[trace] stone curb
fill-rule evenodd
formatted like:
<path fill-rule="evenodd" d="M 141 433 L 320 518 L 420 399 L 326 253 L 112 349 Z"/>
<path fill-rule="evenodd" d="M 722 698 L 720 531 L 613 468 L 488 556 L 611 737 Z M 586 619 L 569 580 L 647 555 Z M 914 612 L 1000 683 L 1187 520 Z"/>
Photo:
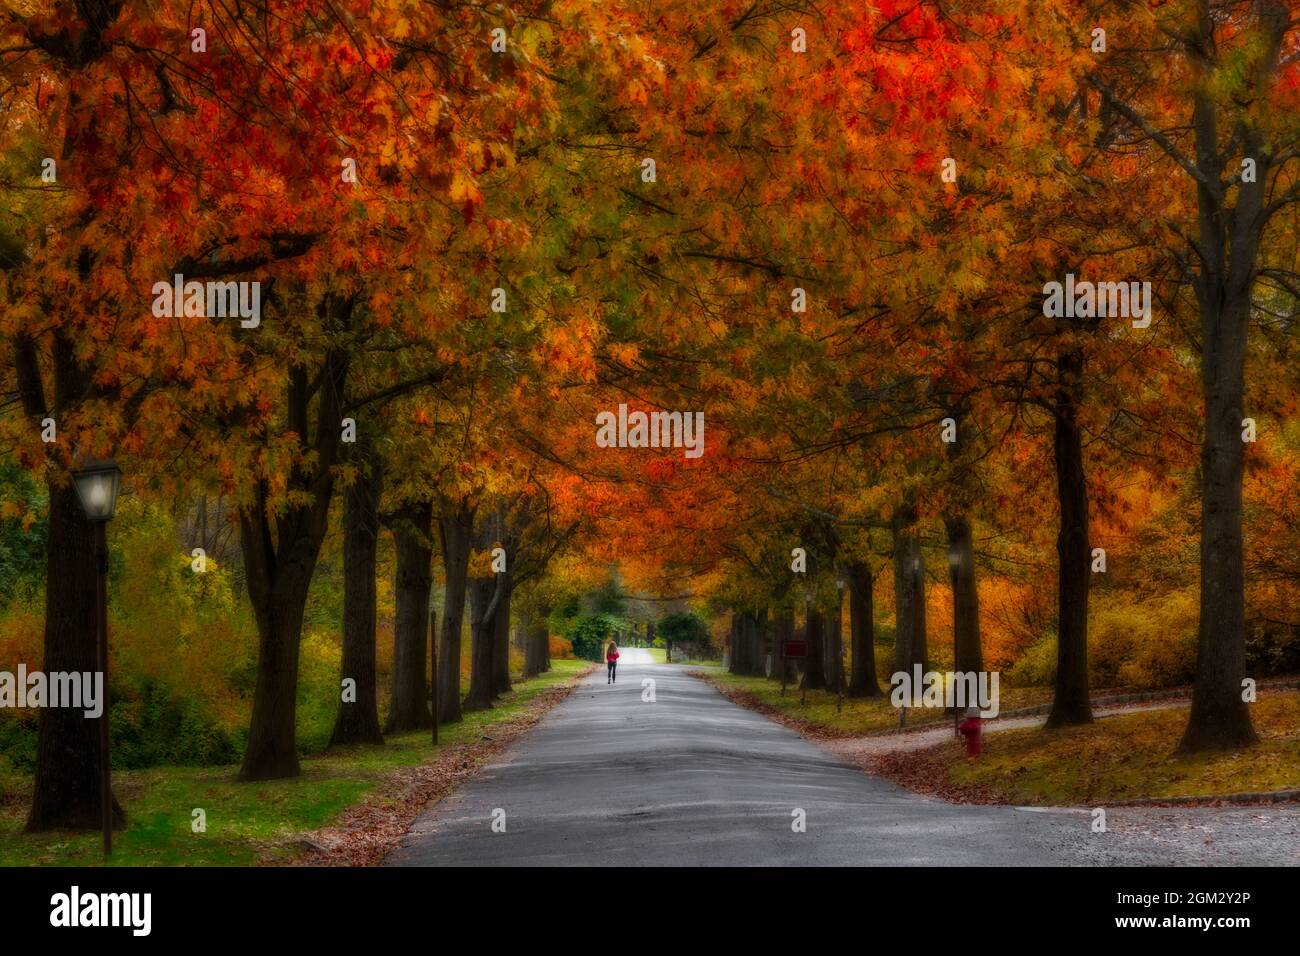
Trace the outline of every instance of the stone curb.
<path fill-rule="evenodd" d="M 1092 698 L 1091 705 L 1095 708 L 1120 704 L 1165 701 L 1190 700 L 1193 691 L 1188 688 L 1175 690 L 1113 695 Z M 906 727 L 872 731 L 861 735 L 867 737 L 905 734 L 931 730 L 943 723 L 935 721 Z M 1001 712 L 993 721 L 1022 717 L 1047 715 L 1053 705 L 1047 704 Z M 1300 689 L 1300 678 L 1257 683 L 1257 690 L 1279 690 Z"/>
<path fill-rule="evenodd" d="M 1241 804 L 1274 803 L 1300 801 L 1300 789 L 1290 789 L 1270 792 L 1222 794 L 1216 795 L 1151 798 L 1097 804 L 1103 807 L 1128 807 L 1161 806 L 1219 803 Z"/>

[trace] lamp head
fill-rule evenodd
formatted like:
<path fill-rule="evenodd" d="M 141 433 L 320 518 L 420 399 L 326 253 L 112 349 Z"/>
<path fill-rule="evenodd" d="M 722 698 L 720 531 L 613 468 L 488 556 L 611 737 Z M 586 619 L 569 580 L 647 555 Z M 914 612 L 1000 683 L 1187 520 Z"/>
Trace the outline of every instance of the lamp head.
<path fill-rule="evenodd" d="M 106 522 L 112 520 L 115 514 L 120 482 L 120 470 L 112 459 L 100 461 L 90 461 L 73 473 L 73 481 L 81 505 L 88 519 L 93 522 Z"/>

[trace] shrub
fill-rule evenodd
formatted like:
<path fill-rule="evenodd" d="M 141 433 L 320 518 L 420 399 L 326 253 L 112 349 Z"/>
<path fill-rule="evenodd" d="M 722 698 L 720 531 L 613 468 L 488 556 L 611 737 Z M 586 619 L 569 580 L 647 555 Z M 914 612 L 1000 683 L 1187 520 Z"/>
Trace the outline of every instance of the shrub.
<path fill-rule="evenodd" d="M 1132 595 L 1124 595 L 1124 603 L 1093 610 L 1089 626 L 1089 656 L 1090 684 L 1094 689 L 1120 687 L 1147 689 L 1184 685 L 1192 681 L 1195 669 L 1198 602 L 1196 589 L 1168 592 L 1157 601 L 1144 601 Z M 1014 686 L 1049 686 L 1054 682 L 1056 673 L 1057 641 L 1055 632 L 1049 632 L 1031 646 L 1006 673 L 1008 684 Z"/>
<path fill-rule="evenodd" d="M 577 658 L 596 661 L 601 661 L 605 642 L 614 629 L 609 615 L 601 614 L 583 615 L 575 619 L 570 625 L 567 636 L 572 646 L 572 653 Z"/>
<path fill-rule="evenodd" d="M 44 511 L 47 506 L 46 490 L 34 480 L 28 472 L 13 461 L 3 460 L 0 464 L 0 608 L 17 598 L 28 598 L 41 593 L 46 567 L 46 544 L 48 532 L 48 519 Z"/>
<path fill-rule="evenodd" d="M 1057 659 L 1057 634 L 1052 631 L 1030 646 L 1018 661 L 1005 672 L 1004 677 L 1009 686 L 1050 686 L 1055 682 Z"/>
<path fill-rule="evenodd" d="M 1089 633 L 1089 654 L 1092 686 L 1097 687 L 1129 687 L 1142 689 L 1175 686 L 1190 683 L 1194 677 L 1199 609 L 1199 598 L 1195 588 L 1165 593 L 1157 600 L 1134 600 L 1121 606 L 1102 609 L 1093 615 Z"/>
<path fill-rule="evenodd" d="M 1246 640 L 1246 655 L 1247 673 L 1269 676 L 1300 673 L 1300 629 L 1283 625 L 1264 624 L 1251 627 Z"/>
<path fill-rule="evenodd" d="M 170 689 L 156 682 L 146 681 L 125 699 L 114 700 L 111 711 L 114 764 L 124 769 L 136 769 L 160 764 L 189 765 L 225 764 L 235 762 L 239 757 L 240 742 L 230 728 L 221 727 L 204 703 L 194 698 L 178 696 Z"/>

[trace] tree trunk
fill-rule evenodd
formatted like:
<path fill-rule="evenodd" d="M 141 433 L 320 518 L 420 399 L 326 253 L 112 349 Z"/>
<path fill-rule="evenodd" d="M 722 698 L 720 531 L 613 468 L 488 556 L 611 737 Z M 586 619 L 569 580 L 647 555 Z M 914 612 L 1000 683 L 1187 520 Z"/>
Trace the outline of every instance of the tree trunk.
<path fill-rule="evenodd" d="M 313 453 L 309 465 L 294 466 L 288 476 L 288 488 L 296 493 L 295 503 L 273 511 L 266 481 L 260 482 L 254 503 L 239 513 L 246 585 L 259 630 L 259 658 L 251 721 L 240 779 L 252 781 L 295 776 L 299 773 L 295 724 L 298 670 L 302 624 L 311 581 L 327 529 L 341 439 L 342 404 L 349 367 L 349 354 L 340 347 L 328 350 L 316 375 L 305 365 L 294 365 L 287 374 L 286 434 L 296 435 L 301 450 Z M 318 305 L 322 326 L 332 331 L 347 331 L 355 300 L 326 295 Z M 317 408 L 314 436 L 310 436 L 309 416 L 313 402 Z"/>
<path fill-rule="evenodd" d="M 308 507 L 291 509 L 277 524 L 281 534 L 277 557 L 271 555 L 272 527 L 262 503 L 240 514 L 241 538 L 248 590 L 259 632 L 259 654 L 252 715 L 240 780 L 253 781 L 298 776 L 299 766 L 296 744 L 296 699 L 301 631 L 310 584 L 324 535 L 324 520 L 318 524 L 302 514 Z"/>
<path fill-rule="evenodd" d="M 752 662 L 752 673 L 756 676 L 766 676 L 766 672 L 764 646 L 768 629 L 767 622 L 767 612 L 765 608 L 751 615 L 752 631 L 750 645 L 750 650 Z"/>
<path fill-rule="evenodd" d="M 469 579 L 471 650 L 471 670 L 470 685 L 462 704 L 462 709 L 466 712 L 490 708 L 494 693 L 494 662 L 496 647 L 496 614 L 501 605 L 507 583 L 504 574 L 488 572 L 488 576 Z M 488 550 L 499 537 L 500 529 L 496 512 L 482 515 L 473 532 L 472 551 L 478 553 Z"/>
<path fill-rule="evenodd" d="M 882 693 L 877 680 L 874 653 L 874 629 L 873 584 L 871 568 L 866 562 L 856 562 L 848 566 L 850 605 L 851 658 L 851 676 L 847 694 L 851 697 L 879 697 Z"/>
<path fill-rule="evenodd" d="M 748 676 L 753 676 L 761 673 L 761 665 L 758 652 L 761 634 L 756 613 L 751 611 L 745 611 L 739 617 L 738 633 L 737 637 L 741 654 L 739 673 Z"/>
<path fill-rule="evenodd" d="M 825 631 L 824 638 L 824 670 L 829 691 L 838 693 L 843 689 L 842 618 L 843 595 L 837 590 L 837 602 L 826 614 L 824 620 Z"/>
<path fill-rule="evenodd" d="M 1207 323 L 1203 379 L 1206 418 L 1201 460 L 1202 483 L 1201 578 L 1197 665 L 1191 710 L 1179 750 L 1184 753 L 1241 748 L 1257 742 L 1247 705 L 1242 698 L 1242 681 L 1245 676 L 1245 620 L 1242 516 L 1242 480 L 1245 443 L 1241 440 L 1245 350 L 1249 302 L 1237 301 L 1231 314 Z"/>
<path fill-rule="evenodd" d="M 548 606 L 539 625 L 540 630 L 538 634 L 539 652 L 543 673 L 551 671 L 550 642 L 549 625 L 548 621 L 551 610 Z"/>
<path fill-rule="evenodd" d="M 59 486 L 47 481 L 49 498 L 46 555 L 46 599 L 42 665 L 45 671 L 97 673 L 97 570 L 94 526 L 86 518 L 72 483 Z M 98 724 L 75 709 L 45 707 L 39 712 L 35 776 L 32 805 L 25 828 L 29 833 L 63 829 L 98 829 L 102 826 Z M 35 340 L 22 334 L 15 342 L 15 374 L 24 412 L 37 429 L 42 418 L 50 414 Z M 53 342 L 54 418 L 86 394 L 87 373 L 75 359 L 73 345 L 57 333 Z M 113 827 L 124 825 L 125 816 L 114 798 Z"/>
<path fill-rule="evenodd" d="M 807 653 L 803 683 L 805 689 L 824 689 L 828 686 L 824 666 L 824 619 L 821 611 L 816 608 L 809 602 L 806 609 L 806 618 L 805 637 L 807 644 Z"/>
<path fill-rule="evenodd" d="M 429 676 L 427 684 L 429 691 L 429 697 L 425 707 L 429 717 L 429 724 L 432 731 L 432 742 L 436 745 L 438 741 L 438 712 L 439 708 L 437 692 L 439 686 L 438 667 L 438 659 L 439 655 L 437 617 L 436 611 L 431 606 L 429 612 L 429 624 L 426 629 L 429 640 L 428 654 L 427 658 L 429 662 Z"/>
<path fill-rule="evenodd" d="M 775 615 L 772 637 L 773 669 L 772 677 L 780 682 L 783 678 L 783 673 L 788 675 L 788 662 L 782 658 L 782 646 L 784 642 L 794 640 L 795 625 L 793 611 L 781 610 Z"/>
<path fill-rule="evenodd" d="M 73 485 L 49 486 L 46 605 L 43 671 L 93 673 L 98 671 L 96 643 L 96 566 L 93 524 L 86 519 Z M 77 709 L 44 707 L 39 711 L 35 778 L 31 810 L 25 828 L 27 832 L 72 829 L 100 830 L 102 824 L 98 725 Z M 113 823 L 115 829 L 125 824 L 125 814 L 114 798 Z"/>
<path fill-rule="evenodd" d="M 950 555 L 957 558 L 956 565 L 952 572 L 954 626 L 954 669 L 959 672 L 977 673 L 983 670 L 978 588 L 972 534 L 969 522 L 964 515 L 945 519 Z"/>
<path fill-rule="evenodd" d="M 496 607 L 499 603 L 498 591 L 502 583 L 495 576 L 487 578 L 474 578 L 469 581 L 471 649 L 471 669 L 470 686 L 461 705 L 465 713 L 492 707 L 493 663 L 495 652 L 495 621 Z"/>
<path fill-rule="evenodd" d="M 1204 402 L 1204 430 L 1201 460 L 1202 501 L 1200 567 L 1200 602 L 1197 665 L 1189 720 L 1178 750 L 1184 754 L 1246 747 L 1258 741 L 1241 689 L 1245 671 L 1245 627 L 1242 516 L 1242 483 L 1245 447 L 1241 435 L 1245 390 L 1244 381 L 1253 284 L 1265 216 L 1271 157 L 1258 128 L 1244 123 L 1244 155 L 1259 158 L 1255 182 L 1240 184 L 1235 208 L 1227 216 L 1221 212 L 1219 198 L 1202 183 L 1198 184 L 1199 225 L 1198 248 L 1202 250 L 1202 271 L 1195 284 L 1202 327 L 1202 382 Z M 1198 168 L 1206 172 L 1206 181 L 1217 185 L 1222 175 L 1215 101 L 1204 91 L 1197 94 L 1194 116 Z M 1259 4 L 1259 15 L 1269 46 L 1260 50 L 1259 84 L 1269 83 L 1289 17 L 1285 3 Z"/>
<path fill-rule="evenodd" d="M 274 576 L 270 585 L 262 583 L 254 587 L 250 576 L 250 590 L 259 632 L 259 654 L 252 715 L 240 780 L 255 781 L 297 776 L 300 770 L 296 744 L 296 703 L 300 642 L 303 619 L 315 557 L 313 552 L 307 560 L 286 564 Z M 258 533 L 263 522 L 245 518 L 244 540 Z M 297 547 L 294 552 L 308 552 L 310 547 Z"/>
<path fill-rule="evenodd" d="M 494 618 L 494 625 L 493 696 L 510 693 L 512 689 L 510 677 L 510 624 L 512 589 L 510 571 L 500 573 L 503 589 Z"/>
<path fill-rule="evenodd" d="M 341 678 L 355 681 L 355 699 L 349 703 L 342 693 L 330 745 L 383 744 L 377 713 L 376 646 L 376 571 L 382 477 L 378 459 L 370 453 L 368 443 L 357 444 L 353 458 L 361 472 L 344 494 L 343 539 L 344 593 Z"/>
<path fill-rule="evenodd" d="M 1089 525 L 1087 489 L 1083 467 L 1082 436 L 1077 417 L 1076 391 L 1084 366 L 1082 351 L 1075 349 L 1058 356 L 1058 382 L 1054 410 L 1054 455 L 1060 515 L 1058 539 L 1058 658 L 1053 705 L 1046 724 L 1048 728 L 1089 723 L 1092 719 L 1089 694 L 1087 654 L 1087 626 L 1091 555 L 1088 538 Z"/>
<path fill-rule="evenodd" d="M 519 611 L 519 628 L 523 638 L 523 649 L 524 659 L 522 676 L 525 681 L 540 674 L 540 663 L 537 657 L 537 648 L 534 636 L 534 631 L 536 623 L 533 611 L 526 606 L 522 606 Z"/>
<path fill-rule="evenodd" d="M 466 598 L 467 579 L 475 510 L 464 501 L 455 505 L 448 505 L 438 519 L 440 539 L 445 569 L 446 587 L 442 620 L 441 650 L 438 666 L 440 723 L 458 722 L 462 717 L 460 687 L 461 636 Z"/>
<path fill-rule="evenodd" d="M 743 673 L 741 640 L 740 636 L 741 630 L 741 613 L 733 610 L 730 623 L 728 640 L 730 655 L 728 671 L 736 676 Z"/>
<path fill-rule="evenodd" d="M 429 690 L 426 678 L 426 648 L 430 626 L 429 604 L 432 587 L 432 505 L 426 501 L 404 509 L 392 523 L 396 553 L 393 686 L 385 732 L 392 733 L 428 728 L 433 722 L 428 708 Z"/>
<path fill-rule="evenodd" d="M 904 506 L 893 518 L 894 552 L 893 557 L 894 569 L 896 620 L 895 672 L 912 673 L 914 664 L 920 664 L 924 671 L 928 664 L 924 572 L 924 561 L 919 539 L 912 530 L 916 520 L 915 508 Z"/>
<path fill-rule="evenodd" d="M 524 635 L 525 647 L 524 678 L 528 679 L 539 675 L 545 670 L 546 645 L 549 641 L 547 622 L 549 608 L 538 607 L 521 612 L 520 625 Z"/>

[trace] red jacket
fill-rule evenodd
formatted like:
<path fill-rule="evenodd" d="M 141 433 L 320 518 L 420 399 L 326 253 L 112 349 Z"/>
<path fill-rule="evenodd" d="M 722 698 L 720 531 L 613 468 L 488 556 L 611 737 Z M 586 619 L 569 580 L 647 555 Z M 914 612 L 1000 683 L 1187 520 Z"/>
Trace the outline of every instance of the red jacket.
<path fill-rule="evenodd" d="M 607 662 L 616 662 L 620 655 L 616 648 L 611 648 L 607 651 L 606 658 Z"/>

